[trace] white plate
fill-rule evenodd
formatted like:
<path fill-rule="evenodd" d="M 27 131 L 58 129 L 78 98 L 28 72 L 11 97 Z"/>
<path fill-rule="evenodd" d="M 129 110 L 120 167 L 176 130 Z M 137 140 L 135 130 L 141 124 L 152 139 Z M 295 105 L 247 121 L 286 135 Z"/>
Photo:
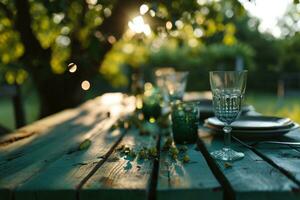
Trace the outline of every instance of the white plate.
<path fill-rule="evenodd" d="M 272 130 L 234 130 L 233 128 L 232 133 L 233 135 L 239 137 L 256 137 L 254 138 L 261 137 L 265 138 L 281 136 L 288 133 L 289 132 L 299 128 L 299 125 L 296 123 L 292 123 L 291 127 L 285 128 L 276 129 Z M 223 132 L 222 128 L 215 127 L 208 124 L 205 124 L 204 126 L 218 133 L 223 134 Z"/>
<path fill-rule="evenodd" d="M 242 116 L 230 125 L 235 130 L 272 130 L 292 127 L 293 123 L 289 118 L 284 118 L 269 116 Z M 212 126 L 216 127 L 220 129 L 224 127 L 224 123 L 220 121 L 215 117 L 211 117 L 206 120 L 206 123 Z"/>

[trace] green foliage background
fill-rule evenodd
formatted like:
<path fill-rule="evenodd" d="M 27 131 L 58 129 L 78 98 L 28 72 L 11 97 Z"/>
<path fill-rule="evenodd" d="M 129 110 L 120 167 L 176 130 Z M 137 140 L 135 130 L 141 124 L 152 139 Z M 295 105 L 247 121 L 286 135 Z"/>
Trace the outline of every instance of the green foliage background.
<path fill-rule="evenodd" d="M 11 84 L 30 84 L 29 88 L 35 88 L 41 105 L 42 115 L 47 115 L 65 108 L 75 106 L 87 96 L 94 96 L 82 91 L 80 84 L 84 80 L 89 80 L 92 85 L 91 91 L 99 91 L 93 95 L 98 95 L 102 92 L 115 90 L 129 91 L 132 73 L 142 70 L 146 81 L 152 81 L 151 72 L 158 67 L 173 67 L 179 70 L 189 70 L 190 74 L 188 90 L 208 90 L 208 71 L 218 69 L 233 69 L 237 58 L 242 58 L 245 68 L 249 70 L 248 89 L 276 92 L 278 80 L 287 72 L 298 73 L 300 68 L 299 51 L 300 41 L 299 30 L 294 28 L 300 19 L 299 4 L 292 5 L 285 18 L 280 22 L 284 32 L 283 38 L 275 38 L 267 34 L 263 34 L 258 31 L 259 20 L 249 16 L 240 2 L 235 0 L 199 0 L 195 1 L 177 0 L 154 1 L 116 0 L 57 1 L 31 0 L 18 1 L 0 0 L 0 82 Z M 147 5 L 149 9 L 143 16 L 145 23 L 149 24 L 152 30 L 152 35 L 134 34 L 128 27 L 128 22 L 139 14 L 139 7 L 143 4 Z M 71 61 L 78 65 L 78 70 L 73 74 L 69 73 L 68 65 Z M 28 23 L 32 31 L 22 30 L 22 23 Z M 18 14 L 28 12 L 29 17 L 22 19 Z M 24 5 L 28 4 L 28 11 L 20 2 Z M 31 41 L 24 40 L 27 36 Z"/>

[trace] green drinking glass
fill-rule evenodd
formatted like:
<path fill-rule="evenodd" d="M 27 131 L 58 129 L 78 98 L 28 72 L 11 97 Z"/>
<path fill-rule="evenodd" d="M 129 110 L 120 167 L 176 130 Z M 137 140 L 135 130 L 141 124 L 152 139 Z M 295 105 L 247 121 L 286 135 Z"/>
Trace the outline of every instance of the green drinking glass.
<path fill-rule="evenodd" d="M 196 142 L 198 134 L 199 116 L 199 104 L 195 102 L 181 102 L 173 105 L 172 108 L 171 116 L 172 120 L 172 125 L 173 137 L 175 142 L 180 144 L 185 143 L 192 143 Z"/>

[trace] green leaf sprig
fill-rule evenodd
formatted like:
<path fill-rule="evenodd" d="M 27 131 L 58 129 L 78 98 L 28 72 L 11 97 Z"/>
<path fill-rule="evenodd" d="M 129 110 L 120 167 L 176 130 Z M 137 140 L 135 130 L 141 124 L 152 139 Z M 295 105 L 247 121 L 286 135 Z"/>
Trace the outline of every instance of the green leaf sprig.
<path fill-rule="evenodd" d="M 148 159 L 148 160 L 157 158 L 158 152 L 156 146 L 148 148 L 146 147 L 142 147 L 140 150 L 136 151 L 135 151 L 131 148 L 124 145 L 121 145 L 115 150 L 119 151 L 121 156 L 129 156 L 134 159 L 136 157 L 141 160 Z"/>
<path fill-rule="evenodd" d="M 173 145 L 173 141 L 172 137 L 167 137 L 167 138 L 163 146 L 163 151 L 168 151 L 168 155 L 174 160 L 180 159 L 183 163 L 187 163 L 190 162 L 190 158 L 186 153 L 188 149 L 187 146 L 180 146 L 178 149 L 177 147 Z"/>
<path fill-rule="evenodd" d="M 86 139 L 81 143 L 80 144 L 78 149 L 81 150 L 88 149 L 90 147 L 91 143 L 92 143 L 90 139 Z"/>

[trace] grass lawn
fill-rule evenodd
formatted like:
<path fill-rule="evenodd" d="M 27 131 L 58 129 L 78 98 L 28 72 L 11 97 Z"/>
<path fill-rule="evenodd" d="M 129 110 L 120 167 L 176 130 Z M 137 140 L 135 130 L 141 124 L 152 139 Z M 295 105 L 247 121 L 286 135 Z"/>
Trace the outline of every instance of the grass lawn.
<path fill-rule="evenodd" d="M 15 129 L 15 125 L 14 114 L 13 105 L 10 98 L 2 98 L 4 97 L 0 98 L 0 125 L 10 129 L 10 130 L 14 130 Z M 24 103 L 23 105 L 25 110 L 24 110 L 27 124 L 28 123 L 30 123 L 38 119 L 39 111 L 39 104 L 37 96 L 32 94 L 27 96 L 23 95 L 23 99 Z"/>
<path fill-rule="evenodd" d="M 295 122 L 300 123 L 300 96 L 291 96 L 280 99 L 275 95 L 268 94 L 254 93 L 249 93 L 251 94 L 246 94 L 246 103 L 254 106 L 257 112 L 259 112 L 265 115 L 269 115 L 283 117 L 288 117 L 295 121 Z"/>
<path fill-rule="evenodd" d="M 297 122 L 300 123 L 300 96 L 286 97 L 283 99 L 278 99 L 276 95 L 256 93 L 246 93 L 246 103 L 254 106 L 257 112 L 263 113 L 265 115 L 270 115 L 284 117 L 288 117 Z M 8 128 L 13 130 L 15 126 L 14 123 L 14 119 L 13 108 L 12 104 L 9 99 L 0 98 L 0 124 Z M 24 102 L 27 123 L 30 123 L 34 121 L 38 118 L 39 109 L 39 105 L 38 100 L 36 95 L 33 94 L 25 97 Z"/>

